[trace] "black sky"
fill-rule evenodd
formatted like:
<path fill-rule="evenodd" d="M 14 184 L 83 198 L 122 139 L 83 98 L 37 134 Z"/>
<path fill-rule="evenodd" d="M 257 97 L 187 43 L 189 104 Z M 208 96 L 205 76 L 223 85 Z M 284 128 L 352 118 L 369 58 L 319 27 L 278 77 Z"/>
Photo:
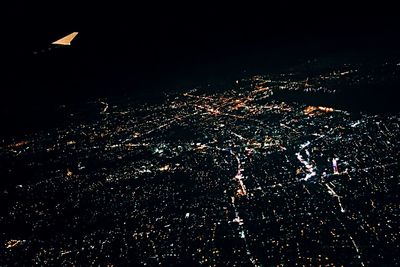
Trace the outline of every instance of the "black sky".
<path fill-rule="evenodd" d="M 352 3 L 347 2 L 301 3 L 292 3 L 287 1 L 254 3 L 212 3 L 193 1 L 177 4 L 165 0 L 162 4 L 155 2 L 144 4 L 110 1 L 105 3 L 76 1 L 34 1 L 24 2 L 20 1 L 2 9 L 3 40 L 1 53 L 5 63 L 19 66 L 29 58 L 34 50 L 47 49 L 50 42 L 73 31 L 80 31 L 74 50 L 68 55 L 72 60 L 64 61 L 67 69 L 93 68 L 93 74 L 104 71 L 110 73 L 124 72 L 129 73 L 144 69 L 146 72 L 188 68 L 199 63 L 214 64 L 213 60 L 225 60 L 229 58 L 242 56 L 257 50 L 263 52 L 284 53 L 288 50 L 308 48 L 318 50 L 324 53 L 343 50 L 360 49 L 367 47 L 396 47 L 398 43 L 398 22 L 394 7 L 380 3 Z M 44 68 L 48 62 L 39 57 L 33 64 Z"/>
<path fill-rule="evenodd" d="M 27 2 L 17 2 L 2 10 L 2 23 L 5 33 L 3 41 L 12 54 L 19 54 L 43 46 L 63 34 L 79 30 L 84 38 L 79 45 L 90 47 L 91 53 L 101 53 L 103 57 L 124 55 L 131 56 L 136 55 L 141 50 L 140 56 L 161 54 L 178 53 L 183 52 L 195 57 L 198 52 L 239 47 L 247 45 L 262 45 L 270 49 L 291 44 L 300 45 L 329 41 L 335 44 L 352 45 L 358 41 L 364 42 L 363 38 L 373 42 L 379 42 L 381 37 L 389 37 L 398 33 L 398 21 L 395 7 L 379 3 L 326 2 L 322 3 L 294 3 L 286 1 L 266 1 L 259 3 L 237 3 L 213 4 L 205 2 L 193 1 L 179 4 L 166 1 L 161 4 L 156 2 L 141 4 L 111 1 L 107 3 L 74 1 L 31 1 Z"/>

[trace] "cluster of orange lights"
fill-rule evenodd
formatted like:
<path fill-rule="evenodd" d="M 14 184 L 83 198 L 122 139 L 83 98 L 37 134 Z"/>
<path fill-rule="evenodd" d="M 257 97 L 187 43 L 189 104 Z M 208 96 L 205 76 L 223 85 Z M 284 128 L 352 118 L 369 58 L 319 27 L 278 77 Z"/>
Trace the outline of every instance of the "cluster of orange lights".
<path fill-rule="evenodd" d="M 8 147 L 13 148 L 17 148 L 25 145 L 29 143 L 29 141 L 22 141 L 18 142 L 14 144 L 9 145 Z"/>
<path fill-rule="evenodd" d="M 304 109 L 304 113 L 307 115 L 311 115 L 312 114 L 316 111 L 328 112 L 332 112 L 335 110 L 332 108 L 320 106 L 309 106 Z"/>
<path fill-rule="evenodd" d="M 69 177 L 70 177 L 74 174 L 73 173 L 68 167 L 67 172 L 67 174 L 65 174 Z"/>
<path fill-rule="evenodd" d="M 238 188 L 236 191 L 236 197 L 246 196 L 244 195 L 246 195 L 246 191 L 241 188 Z"/>
<path fill-rule="evenodd" d="M 245 106 L 245 103 L 238 99 L 239 100 L 235 100 L 234 102 L 234 106 L 232 108 L 233 110 L 237 110 Z"/>
<path fill-rule="evenodd" d="M 23 243 L 24 242 L 20 240 L 16 240 L 12 239 L 13 240 L 10 240 L 5 243 L 5 247 L 8 249 L 13 248 Z"/>

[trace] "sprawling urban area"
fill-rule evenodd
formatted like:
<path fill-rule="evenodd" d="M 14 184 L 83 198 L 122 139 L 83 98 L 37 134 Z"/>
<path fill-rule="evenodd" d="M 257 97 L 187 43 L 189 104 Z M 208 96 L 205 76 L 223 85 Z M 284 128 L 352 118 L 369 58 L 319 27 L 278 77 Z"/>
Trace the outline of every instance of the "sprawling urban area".
<path fill-rule="evenodd" d="M 296 91 L 306 94 L 336 95 L 332 82 L 350 84 L 366 77 L 357 76 L 357 67 L 346 65 L 339 69 L 310 77 L 300 77 L 290 73 L 248 76 L 228 83 L 219 89 L 203 86 L 168 94 L 161 104 L 151 104 L 103 99 L 89 105 L 97 114 L 71 122 L 68 126 L 42 131 L 12 140 L 3 140 L 0 146 L 1 174 L 5 179 L 1 193 L 0 241 L 0 265 L 144 266 L 349 266 L 395 266 L 400 264 L 399 237 L 399 201 L 400 115 L 351 111 L 333 106 L 309 104 L 301 101 L 285 100 L 277 96 Z"/>

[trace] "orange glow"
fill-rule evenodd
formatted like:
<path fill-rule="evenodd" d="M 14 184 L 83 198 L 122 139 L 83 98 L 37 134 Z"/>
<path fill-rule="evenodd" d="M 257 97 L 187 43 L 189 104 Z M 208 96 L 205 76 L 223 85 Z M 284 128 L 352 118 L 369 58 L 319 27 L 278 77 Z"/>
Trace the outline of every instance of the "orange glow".
<path fill-rule="evenodd" d="M 238 196 L 239 196 L 243 195 L 243 191 L 241 189 L 237 189 L 237 192 L 236 192 Z"/>
<path fill-rule="evenodd" d="M 301 168 L 297 168 L 296 171 L 296 175 L 298 175 L 304 172 L 303 171 Z"/>
<path fill-rule="evenodd" d="M 22 141 L 18 142 L 14 144 L 11 144 L 7 147 L 16 148 L 20 147 L 29 143 L 29 141 Z"/>
<path fill-rule="evenodd" d="M 159 170 L 162 171 L 167 171 L 171 168 L 170 167 L 169 165 L 167 165 L 160 167 Z"/>
<path fill-rule="evenodd" d="M 8 249 L 13 248 L 21 244 L 22 242 L 21 240 L 17 240 L 11 239 L 13 240 L 10 240 L 5 243 L 5 247 Z"/>
<path fill-rule="evenodd" d="M 320 106 L 309 106 L 304 109 L 304 113 L 307 115 L 311 115 L 314 113 L 312 112 L 319 111 L 328 112 L 332 112 L 335 110 L 332 108 Z"/>

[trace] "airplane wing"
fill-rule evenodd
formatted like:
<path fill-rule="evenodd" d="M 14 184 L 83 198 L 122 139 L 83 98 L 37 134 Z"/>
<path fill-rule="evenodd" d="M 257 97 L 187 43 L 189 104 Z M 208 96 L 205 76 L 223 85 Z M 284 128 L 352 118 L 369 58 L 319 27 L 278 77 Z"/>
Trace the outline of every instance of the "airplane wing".
<path fill-rule="evenodd" d="M 53 42 L 52 44 L 55 45 L 71 45 L 71 41 L 75 38 L 78 33 L 79 32 L 74 32 L 60 39 Z"/>

